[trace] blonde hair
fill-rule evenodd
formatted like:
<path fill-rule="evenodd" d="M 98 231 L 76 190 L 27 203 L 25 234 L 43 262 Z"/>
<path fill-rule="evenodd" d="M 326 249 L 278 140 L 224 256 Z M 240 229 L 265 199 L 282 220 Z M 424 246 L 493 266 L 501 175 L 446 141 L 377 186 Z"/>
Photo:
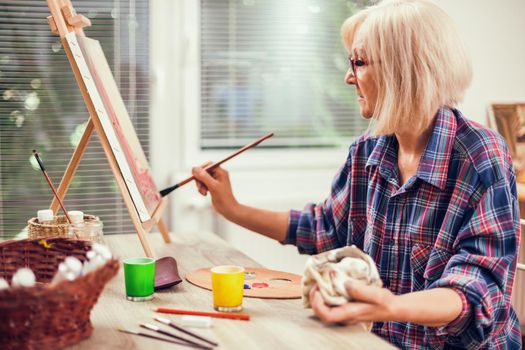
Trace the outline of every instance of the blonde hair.
<path fill-rule="evenodd" d="M 469 55 L 452 20 L 441 8 L 429 1 L 421 0 L 385 0 L 376 5 L 360 11 L 345 21 L 341 29 L 342 38 L 347 49 L 350 53 L 354 42 L 360 41 L 367 56 L 378 88 L 377 101 L 373 115 L 376 124 L 371 126 L 371 134 L 376 135 L 410 132 L 421 132 L 427 129 L 433 121 L 435 114 L 441 106 L 445 105 L 453 107 L 462 100 L 465 91 L 472 79 L 472 69 Z"/>

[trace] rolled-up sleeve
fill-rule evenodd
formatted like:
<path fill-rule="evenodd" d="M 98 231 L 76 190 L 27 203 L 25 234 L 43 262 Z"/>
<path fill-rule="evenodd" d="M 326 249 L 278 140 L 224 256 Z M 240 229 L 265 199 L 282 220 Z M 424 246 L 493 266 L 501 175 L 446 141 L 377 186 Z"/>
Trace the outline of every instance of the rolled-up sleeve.
<path fill-rule="evenodd" d="M 323 202 L 316 204 L 311 203 L 306 205 L 302 211 L 290 210 L 288 230 L 286 237 L 281 243 L 284 244 L 292 244 L 296 245 L 300 253 L 315 254 L 340 247 L 346 245 L 346 237 L 348 232 L 349 201 L 351 188 L 349 172 L 351 168 L 351 157 L 349 156 L 346 163 L 340 169 L 333 180 L 329 197 Z"/>
<path fill-rule="evenodd" d="M 473 348 L 481 346 L 494 334 L 508 334 L 511 330 L 511 303 L 510 298 L 517 259 L 520 233 L 518 203 L 509 183 L 506 179 L 501 179 L 490 187 L 482 194 L 462 225 L 454 242 L 454 254 L 448 262 L 440 278 L 430 284 L 428 288 L 446 287 L 456 290 L 462 299 L 463 311 L 455 320 L 443 327 L 428 327 L 426 333 L 428 344 L 439 344 L 444 338 L 448 344 L 463 348 Z"/>

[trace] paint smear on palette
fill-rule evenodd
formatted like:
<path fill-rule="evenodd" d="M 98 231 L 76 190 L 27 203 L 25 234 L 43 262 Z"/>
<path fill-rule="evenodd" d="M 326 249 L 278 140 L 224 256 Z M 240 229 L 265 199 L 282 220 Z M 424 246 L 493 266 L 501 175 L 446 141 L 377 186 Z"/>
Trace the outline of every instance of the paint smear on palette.
<path fill-rule="evenodd" d="M 269 286 L 268 284 L 263 282 L 259 283 L 260 282 L 255 282 L 251 284 L 252 288 L 268 288 Z"/>

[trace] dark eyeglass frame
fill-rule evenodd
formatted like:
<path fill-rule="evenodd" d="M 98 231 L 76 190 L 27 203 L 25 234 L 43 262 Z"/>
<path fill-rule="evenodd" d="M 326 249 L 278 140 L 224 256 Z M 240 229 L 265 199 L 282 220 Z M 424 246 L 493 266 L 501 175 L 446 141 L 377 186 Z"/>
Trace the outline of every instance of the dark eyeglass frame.
<path fill-rule="evenodd" d="M 348 56 L 349 67 L 351 70 L 354 76 L 356 76 L 356 71 L 357 67 L 362 67 L 366 65 L 367 64 L 366 61 L 365 61 L 361 59 L 355 59 L 350 56 Z"/>

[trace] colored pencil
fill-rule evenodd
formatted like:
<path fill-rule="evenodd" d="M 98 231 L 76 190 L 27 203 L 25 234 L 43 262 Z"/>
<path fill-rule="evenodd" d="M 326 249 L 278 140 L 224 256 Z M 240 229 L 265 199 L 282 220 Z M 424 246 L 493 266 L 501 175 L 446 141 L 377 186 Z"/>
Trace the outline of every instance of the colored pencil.
<path fill-rule="evenodd" d="M 167 319 L 159 317 L 157 317 L 153 318 L 157 321 L 170 326 L 171 327 L 177 330 L 193 337 L 209 344 L 213 346 L 218 346 L 218 343 L 207 339 L 188 330 L 184 329 L 184 328 L 177 325 L 171 321 Z"/>
<path fill-rule="evenodd" d="M 195 348 L 195 346 L 185 342 L 182 342 L 164 338 L 151 335 L 146 333 L 128 330 L 119 328 L 118 331 L 129 334 L 136 335 L 149 338 L 158 340 L 166 342 L 180 345 Z M 202 347 L 197 347 L 200 348 Z"/>
<path fill-rule="evenodd" d="M 234 153 L 219 161 L 211 164 L 205 167 L 203 170 L 210 171 L 243 152 L 257 145 L 263 141 L 273 136 L 273 133 L 269 133 L 256 140 L 249 144 L 243 147 Z M 161 196 L 163 197 L 170 193 L 174 190 L 186 184 L 191 181 L 195 180 L 195 176 L 191 176 L 181 181 L 175 185 L 164 189 L 160 191 Z"/>
<path fill-rule="evenodd" d="M 213 348 L 196 342 L 195 342 L 191 340 L 174 334 L 170 332 L 168 332 L 154 325 L 149 324 L 145 323 L 140 323 L 140 327 L 168 336 L 184 342 L 198 348 L 205 350 L 210 350 Z"/>
<path fill-rule="evenodd" d="M 40 168 L 52 191 L 54 195 L 61 207 L 67 219 L 70 224 L 72 223 L 67 211 L 61 199 L 58 194 L 49 177 L 45 168 L 42 160 L 36 150 L 33 150 L 33 152 L 34 156 L 38 163 Z"/>
<path fill-rule="evenodd" d="M 218 318 L 235 319 L 240 320 L 244 320 L 248 321 L 250 318 L 250 316 L 246 314 L 223 313 L 221 312 L 211 312 L 201 311 L 185 310 L 166 308 L 156 307 L 158 308 L 153 308 L 153 311 L 161 313 L 174 314 L 187 315 L 202 316 L 206 316 Z"/>

